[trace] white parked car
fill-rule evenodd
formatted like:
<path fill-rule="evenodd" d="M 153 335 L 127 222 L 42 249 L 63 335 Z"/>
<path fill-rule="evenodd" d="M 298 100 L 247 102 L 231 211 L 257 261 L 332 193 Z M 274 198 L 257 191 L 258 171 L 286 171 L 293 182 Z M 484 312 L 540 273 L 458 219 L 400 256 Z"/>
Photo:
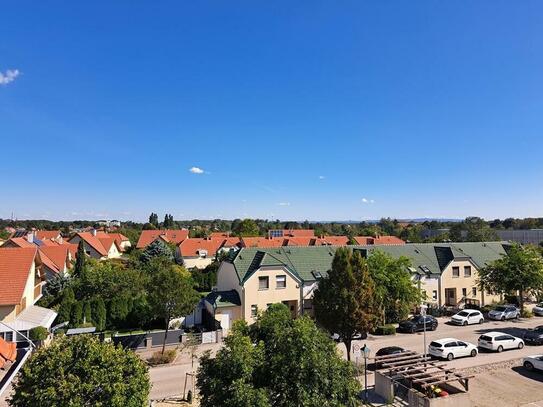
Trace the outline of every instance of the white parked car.
<path fill-rule="evenodd" d="M 476 310 L 471 310 L 463 310 L 452 316 L 450 322 L 456 325 L 461 325 L 465 326 L 471 324 L 482 324 L 484 321 L 484 316 L 480 311 Z"/>
<path fill-rule="evenodd" d="M 522 349 L 524 346 L 524 341 L 517 337 L 501 332 L 497 332 L 493 331 L 480 336 L 478 342 L 479 347 L 493 351 L 501 352 L 507 349 Z"/>
<path fill-rule="evenodd" d="M 531 371 L 534 370 L 539 370 L 543 371 L 543 355 L 534 355 L 532 356 L 528 356 L 523 359 L 523 365 L 526 369 Z"/>
<path fill-rule="evenodd" d="M 539 316 L 543 316 L 543 302 L 538 304 L 532 309 L 533 314 Z"/>
<path fill-rule="evenodd" d="M 428 353 L 435 357 L 450 360 L 460 357 L 470 356 L 473 357 L 477 356 L 478 350 L 476 346 L 470 343 L 453 338 L 446 338 L 433 341 L 429 344 Z"/>

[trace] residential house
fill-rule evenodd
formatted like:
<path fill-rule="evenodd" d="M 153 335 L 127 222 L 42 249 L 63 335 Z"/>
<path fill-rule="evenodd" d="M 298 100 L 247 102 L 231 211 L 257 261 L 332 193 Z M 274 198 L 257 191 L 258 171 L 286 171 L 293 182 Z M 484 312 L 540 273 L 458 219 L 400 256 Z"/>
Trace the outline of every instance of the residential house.
<path fill-rule="evenodd" d="M 61 230 L 40 230 L 33 232 L 34 236 L 39 240 L 50 240 L 59 241 L 62 239 L 62 235 L 60 231 Z"/>
<path fill-rule="evenodd" d="M 180 243 L 184 240 L 188 238 L 189 231 L 186 229 L 182 229 L 178 230 L 143 230 L 140 236 L 136 245 L 136 249 L 143 249 L 156 240 L 160 239 L 166 243 L 172 243 L 176 245 Z"/>
<path fill-rule="evenodd" d="M 176 250 L 176 259 L 187 268 L 197 267 L 195 268 L 203 269 L 213 262 L 217 258 L 217 254 L 224 252 L 228 253 L 233 250 L 239 250 L 240 239 L 236 237 L 228 237 L 215 235 L 215 237 L 203 238 L 188 238 L 179 243 Z"/>
<path fill-rule="evenodd" d="M 8 248 L 0 250 L 0 323 L 0 338 L 10 342 L 21 342 L 26 340 L 17 331 L 28 337 L 29 330 L 38 326 L 42 326 L 49 329 L 57 315 L 55 311 L 34 305 L 42 295 L 42 290 L 45 280 L 42 269 L 43 264 L 40 258 L 37 247 L 26 247 L 22 248 Z"/>
<path fill-rule="evenodd" d="M 368 236 L 358 236 L 353 238 L 357 245 L 402 245 L 406 243 L 406 242 L 399 238 L 395 236 L 374 236 L 376 237 Z"/>
<path fill-rule="evenodd" d="M 115 238 L 102 235 L 102 237 L 98 236 L 98 233 L 95 229 L 90 232 L 80 232 L 75 234 L 68 242 L 73 244 L 78 245 L 80 241 L 84 241 L 84 249 L 86 254 L 92 258 L 100 260 L 111 258 L 119 258 L 121 255 L 121 249 L 116 242 Z"/>
<path fill-rule="evenodd" d="M 314 230 L 310 229 L 272 229 L 268 231 L 268 238 L 287 237 L 315 237 Z"/>
<path fill-rule="evenodd" d="M 99 238 L 112 238 L 114 239 L 117 246 L 121 252 L 125 252 L 127 250 L 131 247 L 131 243 L 129 239 L 124 235 L 120 233 L 113 233 L 102 231 L 97 231 L 96 236 Z"/>
<path fill-rule="evenodd" d="M 233 252 L 227 260 L 222 262 L 218 271 L 217 284 L 212 293 L 204 299 L 206 312 L 214 311 L 208 318 L 230 326 L 232 319 L 243 319 L 249 323 L 254 322 L 258 312 L 266 309 L 270 304 L 281 302 L 288 306 L 293 316 L 313 313 L 312 298 L 319 279 L 326 276 L 331 266 L 337 246 L 280 246 L 264 248 L 252 247 Z M 406 257 L 411 261 L 411 267 L 407 270 L 426 295 L 426 302 L 438 306 L 442 305 L 461 308 L 468 302 L 484 305 L 499 300 L 498 296 L 479 290 L 477 283 L 478 271 L 494 260 L 506 255 L 507 243 L 503 242 L 474 243 L 362 245 L 350 246 L 354 250 L 358 250 L 365 257 L 369 256 L 373 250 L 380 250 L 395 258 Z M 240 301 L 229 301 L 234 297 L 233 290 L 237 293 Z M 231 299 L 225 302 L 223 298 Z"/>

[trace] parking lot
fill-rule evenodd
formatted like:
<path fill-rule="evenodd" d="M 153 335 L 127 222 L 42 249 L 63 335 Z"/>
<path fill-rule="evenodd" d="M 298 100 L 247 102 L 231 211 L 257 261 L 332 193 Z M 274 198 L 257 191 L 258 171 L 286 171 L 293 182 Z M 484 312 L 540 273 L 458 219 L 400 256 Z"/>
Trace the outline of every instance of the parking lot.
<path fill-rule="evenodd" d="M 498 331 L 522 338 L 526 330 L 543 324 L 543 317 L 504 321 L 486 321 L 482 324 L 463 326 L 457 326 L 448 323 L 449 317 L 438 318 L 439 326 L 435 331 L 426 332 L 426 347 L 433 340 L 445 338 L 454 338 L 476 344 L 480 335 L 492 331 Z M 523 349 L 509 350 L 500 353 L 481 350 L 477 357 L 466 357 L 453 360 L 448 364 L 452 367 L 465 368 L 500 362 L 535 354 L 543 354 L 543 346 L 532 346 L 526 345 Z M 424 352 L 424 335 L 421 331 L 413 334 L 407 333 L 400 333 L 388 336 L 378 336 L 370 335 L 366 340 L 356 341 L 352 344 L 361 347 L 365 344 L 371 348 L 370 358 L 381 348 L 388 346 L 397 346 L 422 353 Z M 345 354 L 345 347 L 341 342 L 337 348 Z M 369 375 L 369 383 L 373 384 L 373 375 Z M 358 363 L 362 365 L 363 361 L 359 358 Z"/>

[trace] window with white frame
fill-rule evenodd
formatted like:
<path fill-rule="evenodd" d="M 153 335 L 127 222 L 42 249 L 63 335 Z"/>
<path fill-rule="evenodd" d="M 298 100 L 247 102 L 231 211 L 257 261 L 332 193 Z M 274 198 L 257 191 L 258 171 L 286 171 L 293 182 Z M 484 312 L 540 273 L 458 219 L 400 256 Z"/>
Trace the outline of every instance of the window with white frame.
<path fill-rule="evenodd" d="M 252 304 L 254 305 L 251 305 L 251 317 L 255 318 L 257 316 L 258 312 L 258 306 L 256 304 Z"/>
<path fill-rule="evenodd" d="M 278 289 L 282 289 L 286 288 L 286 275 L 279 275 L 277 276 L 276 277 L 276 288 Z"/>
<path fill-rule="evenodd" d="M 268 290 L 269 288 L 269 277 L 267 276 L 263 276 L 265 277 L 259 277 L 259 290 Z"/>
<path fill-rule="evenodd" d="M 433 301 L 437 301 L 438 295 L 438 294 L 437 290 L 433 290 L 432 293 L 432 299 Z"/>

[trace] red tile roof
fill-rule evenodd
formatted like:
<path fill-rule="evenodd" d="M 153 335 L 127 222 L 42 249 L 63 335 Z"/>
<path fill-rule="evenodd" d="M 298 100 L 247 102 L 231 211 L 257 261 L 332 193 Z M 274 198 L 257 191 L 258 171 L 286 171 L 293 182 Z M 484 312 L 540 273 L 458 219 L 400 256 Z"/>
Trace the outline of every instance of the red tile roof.
<path fill-rule="evenodd" d="M 69 244 L 62 244 L 64 245 L 50 246 L 41 246 L 39 249 L 40 253 L 45 254 L 56 266 L 59 271 L 63 271 L 69 264 L 68 254 L 70 251 Z"/>
<path fill-rule="evenodd" d="M 26 247 L 30 248 L 34 247 L 35 249 L 36 245 L 34 243 L 30 243 L 26 238 L 22 237 L 15 237 L 17 238 L 12 238 L 7 241 L 4 245 L 4 247 L 7 243 L 9 245 L 11 241 L 12 246 L 22 247 Z"/>
<path fill-rule="evenodd" d="M 38 255 L 41 262 L 41 263 L 53 272 L 58 274 L 60 271 L 59 267 L 43 252 L 40 250 L 38 250 Z"/>
<path fill-rule="evenodd" d="M 0 369 L 4 367 L 7 361 L 12 362 L 16 360 L 17 353 L 16 344 L 15 342 L 8 342 L 4 340 L 4 339 L 0 337 Z"/>
<path fill-rule="evenodd" d="M 401 245 L 406 243 L 403 240 L 395 236 L 379 236 L 375 237 L 367 236 L 359 236 L 353 238 L 358 245 Z"/>
<path fill-rule="evenodd" d="M 228 232 L 212 232 L 209 237 L 212 238 L 228 238 L 230 237 L 230 233 Z"/>
<path fill-rule="evenodd" d="M 224 239 L 224 243 L 223 246 L 229 247 L 236 246 L 240 245 L 241 241 L 242 240 L 238 237 L 229 237 Z"/>
<path fill-rule="evenodd" d="M 22 298 L 31 267 L 36 258 L 37 246 L 26 248 L 2 248 L 0 251 L 0 305 L 14 305 L 19 304 Z"/>
<path fill-rule="evenodd" d="M 61 234 L 60 230 L 54 230 L 50 231 L 46 230 L 40 230 L 35 232 L 35 236 L 40 240 L 49 239 L 54 239 L 60 236 L 61 236 Z"/>
<path fill-rule="evenodd" d="M 172 242 L 176 244 L 176 245 L 188 238 L 189 231 L 186 229 L 181 229 L 179 230 L 146 230 L 142 231 L 137 243 L 136 248 L 140 249 L 145 247 L 160 237 L 167 242 Z"/>
<path fill-rule="evenodd" d="M 102 256 L 107 256 L 108 252 L 99 238 L 95 236 L 90 232 L 79 232 L 70 240 L 72 240 L 77 236 L 78 236 L 93 248 Z"/>
<path fill-rule="evenodd" d="M 281 237 L 281 238 L 254 237 L 253 237 L 245 237 L 241 238 L 241 247 L 257 247 L 261 248 L 272 247 L 279 247 L 284 245 L 285 239 Z"/>
<path fill-rule="evenodd" d="M 324 236 L 320 238 L 319 239 L 319 245 L 345 246 L 349 244 L 349 237 L 345 236 Z"/>
<path fill-rule="evenodd" d="M 189 238 L 182 241 L 179 245 L 180 252 L 183 257 L 195 257 L 199 256 L 199 250 L 207 250 L 207 257 L 215 256 L 216 253 L 223 245 L 226 239 L 222 238 L 215 239 L 207 238 L 209 239 L 201 238 Z"/>

